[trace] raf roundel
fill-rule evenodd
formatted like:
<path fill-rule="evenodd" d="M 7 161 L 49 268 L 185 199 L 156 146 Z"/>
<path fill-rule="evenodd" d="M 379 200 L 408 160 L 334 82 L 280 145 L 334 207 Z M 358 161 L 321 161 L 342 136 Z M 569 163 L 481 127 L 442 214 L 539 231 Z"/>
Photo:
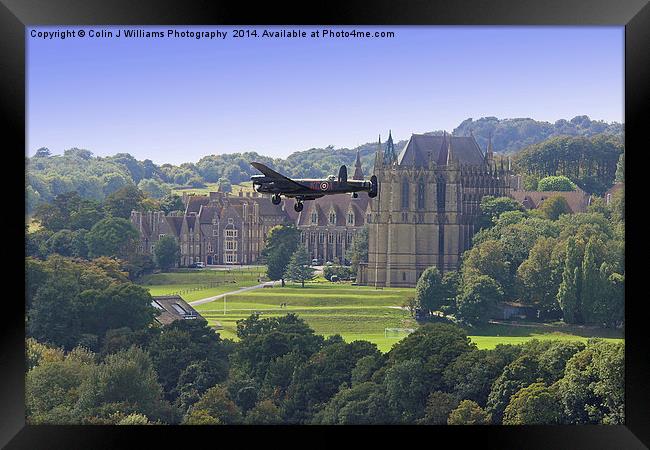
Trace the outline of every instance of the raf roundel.
<path fill-rule="evenodd" d="M 324 191 L 328 190 L 329 186 L 328 182 L 322 182 L 320 185 L 321 190 Z"/>

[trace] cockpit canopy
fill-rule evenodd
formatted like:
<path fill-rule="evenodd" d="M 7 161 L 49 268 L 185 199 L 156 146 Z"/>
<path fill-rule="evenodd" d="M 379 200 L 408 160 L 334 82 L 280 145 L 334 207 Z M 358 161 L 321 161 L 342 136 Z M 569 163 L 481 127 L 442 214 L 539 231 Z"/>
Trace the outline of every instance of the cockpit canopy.
<path fill-rule="evenodd" d="M 332 175 L 331 175 L 327 177 L 327 180 L 330 181 L 334 181 L 336 180 L 336 176 Z"/>

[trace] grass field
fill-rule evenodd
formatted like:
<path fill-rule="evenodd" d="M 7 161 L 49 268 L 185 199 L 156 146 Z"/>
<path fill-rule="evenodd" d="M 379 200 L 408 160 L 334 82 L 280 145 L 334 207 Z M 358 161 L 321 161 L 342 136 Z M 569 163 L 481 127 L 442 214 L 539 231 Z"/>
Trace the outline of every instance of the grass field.
<path fill-rule="evenodd" d="M 218 183 L 206 183 L 206 188 L 173 188 L 172 192 L 178 195 L 182 195 L 184 193 L 192 193 L 196 194 L 205 195 L 211 192 L 217 191 Z M 240 190 L 247 192 L 254 192 L 252 186 L 252 182 L 248 181 L 237 184 L 232 185 L 232 194 L 237 195 Z"/>
<path fill-rule="evenodd" d="M 196 269 L 181 270 L 173 272 L 153 274 L 142 277 L 139 284 L 148 289 L 151 295 L 158 296 L 176 294 L 181 295 L 183 299 L 189 302 L 233 291 L 240 288 L 259 284 L 258 279 L 264 275 L 264 268 L 249 266 L 242 268 L 235 268 L 228 270 Z"/>
<path fill-rule="evenodd" d="M 380 350 L 387 351 L 406 334 L 385 337 L 384 328 L 417 328 L 417 324 L 406 311 L 398 308 L 415 291 L 411 288 L 386 288 L 378 290 L 372 287 L 352 286 L 348 283 L 307 283 L 305 288 L 290 283 L 285 287 L 264 288 L 226 296 L 224 313 L 224 299 L 195 306 L 198 311 L 212 325 L 221 325 L 219 332 L 223 338 L 236 339 L 236 321 L 243 319 L 256 312 L 261 313 L 261 317 L 270 317 L 284 315 L 290 312 L 299 315 L 319 334 L 326 336 L 340 334 L 346 341 L 367 340 L 376 344 Z M 620 332 L 556 324 L 490 324 L 466 330 L 478 347 L 488 349 L 500 344 L 517 344 L 532 339 L 585 340 L 594 336 L 610 339 L 620 339 Z M 191 289 L 205 283 L 214 271 L 204 270 L 185 273 L 159 274 L 150 277 L 146 286 L 153 295 L 161 295 L 182 289 Z M 233 269 L 231 277 L 236 281 L 202 290 L 190 290 L 180 295 L 189 302 L 257 284 L 257 277 L 253 278 L 254 271 L 236 273 Z"/>

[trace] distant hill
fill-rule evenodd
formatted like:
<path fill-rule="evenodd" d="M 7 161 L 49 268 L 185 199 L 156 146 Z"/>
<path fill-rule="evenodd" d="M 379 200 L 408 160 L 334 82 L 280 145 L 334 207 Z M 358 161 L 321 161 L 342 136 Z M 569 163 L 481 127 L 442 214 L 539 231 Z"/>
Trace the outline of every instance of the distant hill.
<path fill-rule="evenodd" d="M 575 117 L 569 121 L 562 119 L 552 124 L 548 122 L 534 120 L 529 118 L 499 119 L 495 117 L 486 117 L 475 120 L 469 118 L 462 122 L 458 127 L 453 130 L 452 134 L 458 136 L 466 136 L 472 132 L 481 148 L 485 149 L 489 137 L 492 133 L 492 143 L 495 151 L 506 154 L 513 154 L 526 147 L 556 136 L 578 136 L 589 137 L 599 134 L 606 134 L 622 137 L 624 130 L 624 126 L 616 122 L 609 123 L 602 121 L 590 120 L 588 116 L 584 115 Z"/>
<path fill-rule="evenodd" d="M 250 165 L 250 161 L 259 161 L 292 177 L 319 177 L 338 173 L 338 169 L 342 163 L 352 167 L 358 150 L 361 157 L 363 171 L 366 175 L 371 172 L 377 145 L 376 140 L 353 148 L 335 148 L 331 146 L 310 149 L 293 153 L 285 159 L 268 157 L 255 152 L 233 153 L 205 156 L 195 163 L 189 162 L 176 166 L 169 164 L 157 165 L 150 160 L 138 161 L 129 154 L 121 153 L 107 157 L 95 157 L 89 150 L 73 148 L 65 151 L 63 155 L 52 156 L 46 148 L 39 149 L 36 155 L 27 159 L 28 173 L 26 192 L 29 210 L 38 202 L 49 202 L 58 194 L 72 190 L 78 191 L 82 197 L 100 200 L 128 183 L 135 183 L 150 196 L 159 197 L 174 187 L 189 186 L 203 189 L 207 183 L 217 183 L 221 179 L 237 184 L 249 180 L 257 171 Z M 461 136 L 473 134 L 481 148 L 485 150 L 490 133 L 495 152 L 512 155 L 525 148 L 557 136 L 570 136 L 589 137 L 597 135 L 609 135 L 622 138 L 624 130 L 623 124 L 591 120 L 586 116 L 577 116 L 570 120 L 559 120 L 552 124 L 527 118 L 505 119 L 486 117 L 475 120 L 468 118 L 452 131 L 452 135 Z M 394 142 L 399 152 L 408 141 Z M 443 134 L 440 129 L 425 134 Z M 385 146 L 385 136 L 382 140 Z"/>

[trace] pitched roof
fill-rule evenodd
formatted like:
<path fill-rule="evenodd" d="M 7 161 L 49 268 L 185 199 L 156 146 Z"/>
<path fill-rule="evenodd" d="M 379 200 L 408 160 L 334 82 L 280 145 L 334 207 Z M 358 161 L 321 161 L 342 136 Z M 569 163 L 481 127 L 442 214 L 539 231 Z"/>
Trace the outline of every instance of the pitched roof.
<path fill-rule="evenodd" d="M 202 205 L 207 205 L 211 199 L 207 196 L 203 195 L 191 195 L 187 197 L 187 202 L 185 214 L 194 213 L 198 213 Z"/>
<path fill-rule="evenodd" d="M 179 236 L 182 225 L 183 220 L 183 216 L 166 216 L 165 219 L 170 229 L 174 232 L 176 236 Z"/>
<path fill-rule="evenodd" d="M 573 191 L 512 191 L 511 194 L 513 198 L 523 204 L 527 209 L 538 209 L 542 202 L 551 197 L 559 195 L 565 199 L 571 211 L 575 213 L 580 212 L 586 212 L 590 202 L 590 195 L 580 189 Z"/>
<path fill-rule="evenodd" d="M 216 206 L 204 206 L 202 205 L 198 215 L 200 224 L 211 224 L 216 215 L 218 217 L 219 208 Z"/>
<path fill-rule="evenodd" d="M 365 224 L 365 211 L 370 200 L 367 195 L 360 194 L 356 199 L 348 195 L 340 194 L 342 195 L 329 195 L 305 203 L 305 208 L 298 218 L 297 225 L 312 225 L 311 220 L 311 213 L 314 208 L 318 214 L 318 226 L 325 226 L 329 225 L 329 212 L 333 210 L 336 214 L 336 226 L 346 226 L 347 222 L 347 214 L 350 209 L 355 213 L 355 226 L 361 226 Z"/>
<path fill-rule="evenodd" d="M 168 296 L 156 296 L 152 297 L 152 305 L 161 313 L 154 319 L 163 325 L 167 325 L 177 320 L 198 319 L 203 319 L 201 315 L 178 295 L 172 295 Z"/>
<path fill-rule="evenodd" d="M 398 157 L 398 165 L 409 166 L 424 167 L 428 166 L 429 158 L 434 159 L 438 165 L 447 165 L 447 149 L 450 140 L 453 158 L 460 164 L 477 165 L 483 165 L 485 161 L 483 154 L 475 140 L 472 136 L 467 137 L 444 135 L 423 135 L 413 134 Z"/>

